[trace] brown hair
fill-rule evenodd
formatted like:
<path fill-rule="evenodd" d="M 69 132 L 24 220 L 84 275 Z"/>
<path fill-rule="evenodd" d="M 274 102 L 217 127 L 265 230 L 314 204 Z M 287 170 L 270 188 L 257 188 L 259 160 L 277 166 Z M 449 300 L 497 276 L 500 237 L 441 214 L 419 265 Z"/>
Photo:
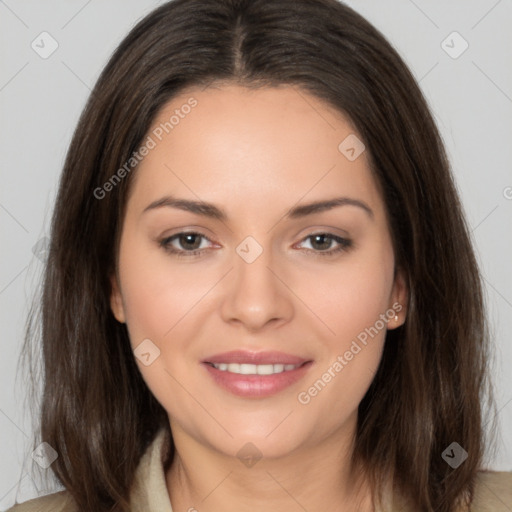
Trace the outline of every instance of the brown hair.
<path fill-rule="evenodd" d="M 99 200 L 95 194 L 141 145 L 157 113 L 170 99 L 187 88 L 234 82 L 249 88 L 292 85 L 319 98 L 348 116 L 367 146 L 373 176 L 381 189 L 389 217 L 397 266 L 404 270 L 409 290 L 408 316 L 404 326 L 388 332 L 381 364 L 373 382 L 360 405 L 353 461 L 364 465 L 377 496 L 386 476 L 393 474 L 396 488 L 410 500 L 414 510 L 453 511 L 458 502 L 471 502 L 477 470 L 481 468 L 484 454 L 483 400 L 493 404 L 492 387 L 488 377 L 489 339 L 484 310 L 481 278 L 443 145 L 424 97 L 408 68 L 382 34 L 352 9 L 335 0 L 175 0 L 158 7 L 136 25 L 118 47 L 98 79 L 74 133 L 63 170 L 51 228 L 51 238 L 41 300 L 41 327 L 44 386 L 40 415 L 40 436 L 60 454 L 50 468 L 83 511 L 129 510 L 129 490 L 140 458 L 160 427 L 169 428 L 167 413 L 146 386 L 135 362 L 125 325 L 117 322 L 110 309 L 110 277 L 115 272 L 120 229 L 133 171 Z M 455 440 L 468 452 L 468 459 L 454 471 L 440 455 Z M 28 327 L 24 351 L 29 351 L 28 342 L 37 338 L 34 314 Z"/>

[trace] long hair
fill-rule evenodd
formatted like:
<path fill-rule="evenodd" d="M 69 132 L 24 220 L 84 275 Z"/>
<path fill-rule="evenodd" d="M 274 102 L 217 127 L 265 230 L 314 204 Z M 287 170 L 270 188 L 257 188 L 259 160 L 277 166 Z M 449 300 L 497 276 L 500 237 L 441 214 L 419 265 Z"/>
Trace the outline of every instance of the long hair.
<path fill-rule="evenodd" d="M 50 467 L 57 480 L 67 489 L 82 511 L 129 511 L 129 491 L 140 458 L 160 428 L 170 429 L 167 413 L 145 385 L 134 359 L 125 325 L 116 321 L 110 309 L 111 275 L 115 272 L 120 232 L 128 193 L 136 168 L 112 185 L 107 193 L 97 194 L 142 144 L 156 115 L 169 100 L 189 87 L 234 83 L 250 88 L 289 85 L 313 95 L 349 118 L 365 143 L 373 177 L 380 188 L 388 215 L 396 261 L 405 274 L 410 294 L 406 324 L 388 333 L 380 366 L 360 405 L 353 461 L 363 464 L 377 497 L 387 475 L 393 474 L 395 488 L 410 500 L 414 510 L 448 512 L 472 500 L 476 475 L 485 455 L 484 399 L 493 404 L 492 386 L 488 376 L 489 342 L 482 283 L 467 225 L 440 135 L 424 98 L 411 72 L 382 34 L 355 11 L 336 0 L 174 0 L 159 7 L 141 20 L 118 46 L 97 81 L 77 125 L 65 161 L 52 220 L 48 254 L 43 283 L 40 312 L 30 318 L 23 352 L 34 355 L 33 345 L 40 337 L 44 380 L 38 434 L 60 454 Z M 454 471 L 441 455 L 454 440 L 468 453 L 467 459 Z M 42 324 L 38 337 L 35 322 Z"/>

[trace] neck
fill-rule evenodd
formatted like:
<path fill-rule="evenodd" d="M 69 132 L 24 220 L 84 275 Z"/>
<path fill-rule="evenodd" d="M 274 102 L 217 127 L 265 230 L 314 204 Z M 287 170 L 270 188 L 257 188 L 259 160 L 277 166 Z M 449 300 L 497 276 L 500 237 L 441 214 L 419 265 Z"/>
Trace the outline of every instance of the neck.
<path fill-rule="evenodd" d="M 355 424 L 351 425 L 351 435 L 336 433 L 311 447 L 301 447 L 283 457 L 275 458 L 262 458 L 249 467 L 238 458 L 217 451 L 196 441 L 177 426 L 171 423 L 175 448 L 174 460 L 166 476 L 167 487 L 174 511 L 207 512 L 219 511 L 228 512 L 288 512 L 292 510 L 314 512 L 362 512 L 371 511 L 371 492 L 361 471 L 355 472 L 351 466 L 351 457 Z M 340 438 L 347 440 L 340 443 Z"/>

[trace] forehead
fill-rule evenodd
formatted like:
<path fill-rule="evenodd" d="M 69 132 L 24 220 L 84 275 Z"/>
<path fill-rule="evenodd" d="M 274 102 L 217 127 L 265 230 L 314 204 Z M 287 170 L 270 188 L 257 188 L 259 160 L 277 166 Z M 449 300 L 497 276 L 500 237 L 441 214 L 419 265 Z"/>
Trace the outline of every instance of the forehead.
<path fill-rule="evenodd" d="M 380 199 L 368 165 L 366 151 L 352 161 L 340 150 L 340 144 L 348 138 L 359 137 L 349 120 L 341 113 L 317 98 L 294 86 L 251 89 L 235 85 L 227 85 L 222 87 L 192 88 L 182 92 L 164 106 L 154 120 L 147 136 L 151 138 L 154 146 L 137 168 L 132 191 L 136 202 L 150 202 L 166 192 L 182 191 L 188 197 L 234 204 L 238 201 L 246 209 L 254 202 L 260 209 L 262 202 L 297 202 L 307 194 L 307 200 L 342 194 L 364 195 L 366 200 L 374 203 Z"/>

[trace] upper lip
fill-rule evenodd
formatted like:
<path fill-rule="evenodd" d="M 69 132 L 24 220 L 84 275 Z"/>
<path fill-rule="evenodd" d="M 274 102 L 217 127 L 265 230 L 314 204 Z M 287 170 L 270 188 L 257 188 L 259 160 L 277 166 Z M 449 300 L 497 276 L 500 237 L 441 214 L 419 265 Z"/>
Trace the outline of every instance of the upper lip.
<path fill-rule="evenodd" d="M 236 350 L 234 351 L 226 352 L 213 355 L 203 360 L 204 363 L 213 363 L 217 364 L 224 363 L 253 364 L 257 365 L 270 364 L 287 364 L 300 365 L 310 360 L 296 356 L 276 351 L 253 352 L 240 350 Z"/>

